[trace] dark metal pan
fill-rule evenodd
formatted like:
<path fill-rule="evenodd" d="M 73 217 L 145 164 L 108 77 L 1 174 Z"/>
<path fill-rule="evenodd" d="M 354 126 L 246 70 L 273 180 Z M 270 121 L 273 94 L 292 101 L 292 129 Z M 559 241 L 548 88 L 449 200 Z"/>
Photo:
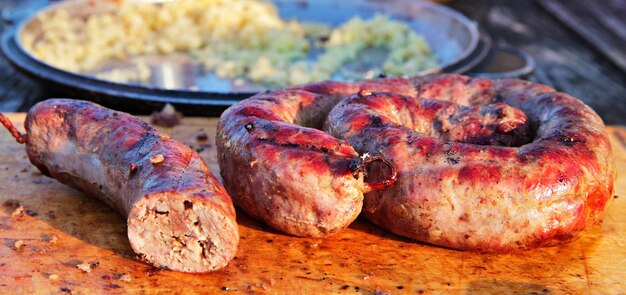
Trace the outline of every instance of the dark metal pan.
<path fill-rule="evenodd" d="M 179 71 L 184 71 L 189 60 L 166 56 L 155 59 L 154 69 L 155 77 L 149 84 L 116 83 L 98 79 L 86 74 L 69 72 L 49 65 L 37 59 L 26 50 L 23 43 L 25 34 L 36 34 L 42 25 L 36 16 L 45 13 L 49 13 L 58 9 L 64 9 L 80 17 L 103 10 L 115 8 L 107 1 L 68 0 L 40 9 L 33 15 L 18 22 L 18 25 L 4 33 L 1 40 L 2 51 L 11 63 L 19 69 L 42 83 L 54 92 L 68 96 L 92 100 L 113 108 L 139 113 L 144 113 L 159 109 L 166 103 L 171 103 L 179 110 L 190 115 L 217 115 L 230 105 L 255 93 L 251 91 L 240 91 L 224 88 L 224 82 L 218 87 L 210 83 L 201 85 L 200 90 L 190 90 L 182 86 Z M 304 21 L 314 21 L 337 25 L 356 15 L 367 19 L 377 13 L 385 13 L 410 25 L 412 29 L 424 36 L 440 63 L 440 67 L 414 73 L 418 76 L 444 71 L 451 72 L 466 72 L 485 58 L 491 47 L 490 40 L 480 37 L 476 25 L 459 13 L 444 6 L 431 3 L 411 0 L 391 0 L 387 1 L 369 0 L 321 0 L 313 1 L 291 0 L 274 0 L 283 18 Z M 207 79 L 198 79 L 186 73 L 186 80 L 192 79 L 205 84 Z M 174 75 L 158 75 L 159 71 L 173 72 Z M 160 2 L 153 0 L 135 0 L 143 2 Z"/>

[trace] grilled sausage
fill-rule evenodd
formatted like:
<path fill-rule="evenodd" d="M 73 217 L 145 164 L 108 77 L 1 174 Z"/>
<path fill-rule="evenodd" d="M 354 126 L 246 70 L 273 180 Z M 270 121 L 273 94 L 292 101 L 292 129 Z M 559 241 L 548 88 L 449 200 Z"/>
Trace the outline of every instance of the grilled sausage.
<path fill-rule="evenodd" d="M 331 111 L 326 122 L 326 130 L 332 135 L 345 140 L 359 152 L 385 156 L 398 170 L 398 180 L 393 186 L 365 194 L 363 215 L 374 223 L 399 235 L 434 244 L 457 249 L 491 252 L 509 252 L 565 243 L 574 240 L 583 230 L 601 219 L 608 200 L 611 196 L 616 175 L 609 142 L 602 120 L 593 110 L 577 99 L 546 86 L 519 80 L 493 80 L 455 75 L 443 75 L 414 80 L 417 93 L 411 95 L 395 92 L 367 92 L 350 96 Z"/>
<path fill-rule="evenodd" d="M 363 193 L 392 184 L 395 179 L 394 167 L 387 167 L 387 175 L 377 181 L 364 181 L 363 167 L 385 160 L 378 158 L 361 157 L 347 142 L 335 138 L 316 128 L 321 128 L 327 114 L 338 101 L 351 93 L 358 92 L 361 86 L 357 84 L 325 82 L 261 93 L 233 105 L 222 114 L 219 122 L 216 141 L 221 174 L 226 188 L 236 204 L 252 217 L 263 221 L 278 230 L 297 236 L 312 236 L 317 237 L 329 235 L 349 225 L 361 213 Z M 398 80 L 400 84 L 388 83 L 379 85 L 379 89 L 414 89 L 403 80 Z"/>
<path fill-rule="evenodd" d="M 208 167 L 198 154 L 185 145 L 173 140 L 141 120 L 125 113 L 110 110 L 89 102 L 64 99 L 51 99 L 37 104 L 29 111 L 25 122 L 26 136 L 22 136 L 13 128 L 13 133 L 19 141 L 25 142 L 29 159 L 42 173 L 70 186 L 97 197 L 127 218 L 129 239 L 133 250 L 149 262 L 156 266 L 184 272 L 205 272 L 218 269 L 226 265 L 235 255 L 239 239 L 234 207 L 224 188 L 211 173 Z"/>

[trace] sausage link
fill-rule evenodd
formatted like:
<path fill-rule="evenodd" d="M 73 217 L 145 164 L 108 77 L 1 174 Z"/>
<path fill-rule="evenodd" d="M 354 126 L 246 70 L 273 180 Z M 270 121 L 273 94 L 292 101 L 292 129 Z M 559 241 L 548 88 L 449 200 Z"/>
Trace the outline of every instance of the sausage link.
<path fill-rule="evenodd" d="M 37 104 L 29 111 L 25 122 L 26 134 L 26 149 L 30 160 L 42 173 L 70 186 L 97 197 L 110 206 L 115 208 L 127 219 L 129 240 L 133 250 L 146 260 L 156 266 L 184 272 L 204 272 L 216 270 L 226 265 L 235 255 L 239 239 L 234 208 L 226 191 L 213 175 L 201 157 L 187 146 L 171 139 L 145 122 L 128 114 L 110 110 L 86 101 L 62 99 L 50 99 Z"/>

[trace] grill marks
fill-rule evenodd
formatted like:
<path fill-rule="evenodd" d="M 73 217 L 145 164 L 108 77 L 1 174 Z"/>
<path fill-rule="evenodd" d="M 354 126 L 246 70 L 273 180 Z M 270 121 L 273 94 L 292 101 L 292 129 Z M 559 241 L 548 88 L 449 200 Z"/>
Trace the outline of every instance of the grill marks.
<path fill-rule="evenodd" d="M 522 111 L 503 103 L 497 103 L 479 106 L 464 106 L 448 101 L 429 99 L 421 99 L 388 92 L 374 92 L 367 95 L 355 94 L 343 101 L 342 105 L 351 105 L 340 116 L 353 118 L 348 129 L 354 132 L 371 128 L 385 132 L 390 128 L 397 128 L 402 127 L 409 128 L 423 136 L 435 137 L 447 142 L 452 141 L 484 145 L 520 146 L 529 142 L 533 133 L 527 117 Z"/>
<path fill-rule="evenodd" d="M 279 121 L 258 120 L 254 120 L 243 124 L 243 128 L 250 137 L 256 144 L 271 145 L 292 149 L 306 150 L 344 157 L 352 157 L 356 155 L 350 146 L 341 142 L 329 135 L 317 129 L 302 127 Z"/>

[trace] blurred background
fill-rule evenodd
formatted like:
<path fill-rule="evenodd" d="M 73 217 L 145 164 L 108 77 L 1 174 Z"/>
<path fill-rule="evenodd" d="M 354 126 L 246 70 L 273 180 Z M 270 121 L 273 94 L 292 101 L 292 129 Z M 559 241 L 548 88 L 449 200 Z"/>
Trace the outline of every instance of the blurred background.
<path fill-rule="evenodd" d="M 476 23 L 481 31 L 488 35 L 495 46 L 508 47 L 518 50 L 532 57 L 535 62 L 533 71 L 524 77 L 530 80 L 548 85 L 581 99 L 599 113 L 607 124 L 626 125 L 626 54 L 623 49 L 626 45 L 626 0 L 603 0 L 597 1 L 575 0 L 540 0 L 518 1 L 494 0 L 453 0 L 438 2 L 461 13 Z M 18 71 L 2 56 L 0 60 L 0 112 L 26 111 L 36 101 L 54 96 L 64 95 L 48 88 L 43 88 L 37 83 Z M 33 12 L 28 9 L 38 5 L 58 1 L 26 0 L 12 1 L 2 0 L 0 4 L 2 13 L 1 32 L 11 29 L 23 16 Z"/>

